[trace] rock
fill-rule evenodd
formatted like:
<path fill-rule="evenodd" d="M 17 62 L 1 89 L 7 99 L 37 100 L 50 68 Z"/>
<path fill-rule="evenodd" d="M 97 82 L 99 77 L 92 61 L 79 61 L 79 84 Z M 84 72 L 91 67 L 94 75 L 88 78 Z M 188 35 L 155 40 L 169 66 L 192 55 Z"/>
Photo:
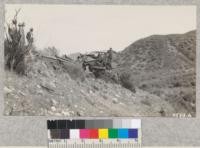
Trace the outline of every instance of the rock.
<path fill-rule="evenodd" d="M 53 115 L 53 112 L 49 110 L 46 112 L 50 115 Z"/>
<path fill-rule="evenodd" d="M 77 106 L 79 105 L 74 105 L 75 108 L 79 107 Z"/>
<path fill-rule="evenodd" d="M 70 111 L 70 114 L 73 115 L 74 115 L 74 111 Z"/>
<path fill-rule="evenodd" d="M 76 112 L 77 116 L 82 116 L 81 112 L 78 111 Z"/>
<path fill-rule="evenodd" d="M 70 113 L 66 111 L 62 111 L 61 113 L 65 116 L 70 116 Z"/>
<path fill-rule="evenodd" d="M 98 91 L 100 89 L 95 85 L 93 85 L 93 88 Z"/>
<path fill-rule="evenodd" d="M 119 104 L 125 106 L 125 104 L 121 102 L 119 102 Z"/>
<path fill-rule="evenodd" d="M 15 100 L 16 99 L 18 99 L 20 98 L 16 95 L 14 95 Z"/>
<path fill-rule="evenodd" d="M 112 98 L 112 102 L 115 104 L 119 103 L 118 102 L 118 99 L 116 98 Z"/>
<path fill-rule="evenodd" d="M 49 85 L 51 88 L 56 88 L 56 86 L 55 82 L 50 82 Z"/>
<path fill-rule="evenodd" d="M 53 92 L 56 87 L 55 82 L 45 82 L 47 81 L 43 82 L 40 84 L 40 86 L 49 92 Z"/>
<path fill-rule="evenodd" d="M 84 90 L 80 90 L 81 93 L 84 94 L 85 94 Z"/>
<path fill-rule="evenodd" d="M 40 89 L 42 87 L 39 85 L 35 86 Z"/>
<path fill-rule="evenodd" d="M 26 94 L 21 91 L 19 91 L 19 95 L 20 93 L 22 96 L 26 96 L 24 95 Z"/>
<path fill-rule="evenodd" d="M 115 94 L 115 97 L 121 97 L 117 94 Z"/>
<path fill-rule="evenodd" d="M 59 113 L 55 113 L 55 116 L 61 116 L 63 114 Z"/>
<path fill-rule="evenodd" d="M 105 95 L 102 95 L 103 99 L 107 100 L 109 98 Z"/>
<path fill-rule="evenodd" d="M 7 87 L 4 87 L 4 92 L 7 94 L 11 93 L 13 91 Z"/>
<path fill-rule="evenodd" d="M 190 113 L 186 116 L 189 118 L 193 117 L 192 116 Z"/>
<path fill-rule="evenodd" d="M 54 113 L 56 110 L 55 106 L 52 106 L 51 109 Z"/>
<path fill-rule="evenodd" d="M 43 91 L 42 90 L 39 90 L 38 89 L 37 94 L 42 95 L 43 95 Z"/>
<path fill-rule="evenodd" d="M 102 113 L 101 114 L 105 112 L 101 111 L 98 113 Z"/>
<path fill-rule="evenodd" d="M 52 87 L 48 85 L 44 86 L 46 85 L 41 85 L 42 88 L 49 92 L 54 92 L 54 89 L 52 88 L 50 88 Z"/>
<path fill-rule="evenodd" d="M 55 100 L 53 99 L 51 100 L 53 105 L 57 105 L 59 103 Z"/>

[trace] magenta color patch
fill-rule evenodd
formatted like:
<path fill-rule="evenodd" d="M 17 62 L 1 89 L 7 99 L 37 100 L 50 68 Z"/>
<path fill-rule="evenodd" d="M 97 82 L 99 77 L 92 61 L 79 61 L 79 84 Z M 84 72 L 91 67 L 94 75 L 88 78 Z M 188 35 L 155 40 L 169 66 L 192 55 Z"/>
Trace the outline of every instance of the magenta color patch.
<path fill-rule="evenodd" d="M 86 139 L 90 138 L 90 130 L 88 129 L 80 129 L 80 138 L 82 139 Z"/>

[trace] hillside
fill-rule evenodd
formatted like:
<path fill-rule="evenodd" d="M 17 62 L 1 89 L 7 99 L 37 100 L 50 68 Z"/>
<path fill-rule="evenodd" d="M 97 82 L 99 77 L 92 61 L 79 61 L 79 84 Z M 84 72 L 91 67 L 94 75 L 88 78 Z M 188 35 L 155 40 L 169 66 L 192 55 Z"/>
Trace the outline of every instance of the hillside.
<path fill-rule="evenodd" d="M 196 47 L 196 31 L 192 31 L 185 34 L 169 35 L 154 35 L 137 41 L 132 44 L 119 53 L 117 57 L 117 60 L 120 67 L 127 67 L 132 68 L 130 69 L 137 72 L 139 71 L 143 72 L 144 71 L 148 72 L 166 69 L 171 70 L 176 70 L 178 69 L 183 70 L 191 68 L 192 65 L 193 69 L 195 65 Z"/>
<path fill-rule="evenodd" d="M 31 67 L 32 71 L 28 72 L 28 76 L 19 76 L 12 72 L 6 71 L 6 78 L 4 90 L 5 94 L 5 115 L 43 115 L 86 116 L 159 116 L 163 115 L 163 110 L 165 111 L 165 115 L 170 116 L 175 110 L 164 100 L 162 100 L 158 97 L 142 90 L 138 89 L 133 93 L 130 91 L 117 84 L 112 83 L 108 83 L 103 80 L 94 78 L 89 76 L 85 77 L 78 72 L 70 76 L 65 68 L 60 68 L 60 64 L 56 62 L 52 62 L 42 59 L 35 59 L 34 63 Z M 67 65 L 61 65 L 69 68 L 69 64 Z"/>
<path fill-rule="evenodd" d="M 137 41 L 132 44 L 125 49 L 116 56 L 118 67 L 120 67 L 120 71 L 126 71 L 131 73 L 134 85 L 142 89 L 160 97 L 164 100 L 170 102 L 177 112 L 185 112 L 187 109 L 187 112 L 192 112 L 193 116 L 195 113 L 195 99 L 196 101 L 195 92 L 196 75 L 195 66 L 196 62 L 195 58 L 196 54 L 196 31 L 191 31 L 184 34 L 160 35 L 154 35 Z"/>
<path fill-rule="evenodd" d="M 183 113 L 195 116 L 196 103 L 195 100 L 195 51 L 196 43 L 195 30 L 182 35 L 154 35 L 137 41 L 132 44 L 122 51 L 114 54 L 113 64 L 118 65 L 113 71 L 120 74 L 125 73 L 130 73 L 131 77 L 130 82 L 135 86 L 135 92 L 129 90 L 117 83 L 103 79 L 96 78 L 90 73 L 83 71 L 80 64 L 76 62 L 68 63 L 63 63 L 58 61 L 42 58 L 34 53 L 31 59 L 27 64 L 27 74 L 22 76 L 12 71 L 5 69 L 5 84 L 4 89 L 5 105 L 4 115 L 43 115 L 86 116 L 173 116 L 173 113 Z M 44 52 L 42 54 L 55 55 Z M 56 53 L 55 48 L 53 53 Z"/>

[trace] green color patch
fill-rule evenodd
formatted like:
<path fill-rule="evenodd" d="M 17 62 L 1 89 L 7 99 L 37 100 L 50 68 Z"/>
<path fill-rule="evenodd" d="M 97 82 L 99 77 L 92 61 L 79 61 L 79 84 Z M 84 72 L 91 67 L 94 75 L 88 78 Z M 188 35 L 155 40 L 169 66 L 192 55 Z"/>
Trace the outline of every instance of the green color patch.
<path fill-rule="evenodd" d="M 118 138 L 118 130 L 116 129 L 109 129 L 109 138 Z"/>

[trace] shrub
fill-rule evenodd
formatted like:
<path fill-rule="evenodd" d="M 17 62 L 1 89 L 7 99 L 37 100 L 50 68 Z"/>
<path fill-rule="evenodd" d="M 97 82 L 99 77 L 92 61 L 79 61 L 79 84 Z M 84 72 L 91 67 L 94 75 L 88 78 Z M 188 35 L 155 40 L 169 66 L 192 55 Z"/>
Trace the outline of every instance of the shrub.
<path fill-rule="evenodd" d="M 65 63 L 64 62 L 63 67 L 70 76 L 72 79 L 76 80 L 77 79 L 81 79 L 79 80 L 84 81 L 85 79 L 85 75 L 82 69 L 81 65 L 80 65 L 76 63 L 72 64 L 74 63 Z"/>
<path fill-rule="evenodd" d="M 195 82 L 192 81 L 191 84 L 191 86 L 195 86 L 196 85 Z"/>
<path fill-rule="evenodd" d="M 127 89 L 132 90 L 130 91 L 135 92 L 135 88 L 131 79 L 131 74 L 127 72 L 123 73 L 122 73 L 119 78 L 120 82 L 121 85 Z"/>
<path fill-rule="evenodd" d="M 147 89 L 147 84 L 141 84 L 143 85 L 139 86 L 140 89 L 145 90 Z"/>
<path fill-rule="evenodd" d="M 106 82 L 119 84 L 120 83 L 118 78 L 118 74 L 113 72 L 105 72 L 100 78 L 104 80 Z"/>
<path fill-rule="evenodd" d="M 174 85 L 172 86 L 177 87 L 181 87 L 181 83 L 180 82 L 176 82 L 172 84 Z"/>
<path fill-rule="evenodd" d="M 42 50 L 41 51 L 42 54 L 46 56 L 54 56 L 52 57 L 58 56 L 59 52 L 58 51 L 55 47 L 50 47 L 46 48 Z"/>
<path fill-rule="evenodd" d="M 27 66 L 26 59 L 25 59 L 28 54 L 29 56 L 29 51 L 30 47 L 27 45 L 20 45 L 20 46 L 11 42 L 6 39 L 5 38 L 4 45 L 4 53 L 5 67 L 6 69 L 15 71 L 16 72 L 19 74 L 25 74 Z"/>

